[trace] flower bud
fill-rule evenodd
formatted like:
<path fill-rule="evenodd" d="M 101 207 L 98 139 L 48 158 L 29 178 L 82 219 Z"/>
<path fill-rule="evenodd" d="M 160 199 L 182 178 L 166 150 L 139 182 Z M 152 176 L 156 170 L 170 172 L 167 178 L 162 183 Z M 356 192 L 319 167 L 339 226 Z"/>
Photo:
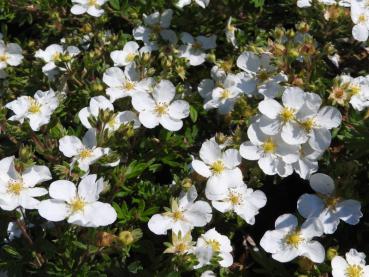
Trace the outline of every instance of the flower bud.
<path fill-rule="evenodd" d="M 299 22 L 296 27 L 298 31 L 303 32 L 301 33 L 305 33 L 309 32 L 310 28 L 309 24 L 308 24 L 305 22 Z"/>
<path fill-rule="evenodd" d="M 337 248 L 331 247 L 327 249 L 326 256 L 327 260 L 331 261 L 334 257 L 338 255 L 338 250 L 336 249 Z"/>
<path fill-rule="evenodd" d="M 191 188 L 193 184 L 191 179 L 190 178 L 186 178 L 182 180 L 181 185 L 183 188 L 187 189 Z"/>
<path fill-rule="evenodd" d="M 216 61 L 216 55 L 212 53 L 208 54 L 206 58 L 208 62 L 209 61 L 211 63 L 215 63 Z"/>

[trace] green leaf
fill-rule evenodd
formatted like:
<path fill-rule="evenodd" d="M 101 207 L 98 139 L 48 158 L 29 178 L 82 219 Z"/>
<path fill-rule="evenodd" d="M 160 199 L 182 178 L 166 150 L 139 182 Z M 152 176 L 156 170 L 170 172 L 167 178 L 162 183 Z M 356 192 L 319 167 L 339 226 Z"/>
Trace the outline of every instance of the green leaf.
<path fill-rule="evenodd" d="M 109 0 L 109 2 L 112 8 L 116 10 L 120 10 L 120 0 Z"/>
<path fill-rule="evenodd" d="M 190 117 L 193 123 L 194 123 L 196 122 L 198 117 L 198 113 L 196 109 L 192 106 L 190 106 Z"/>

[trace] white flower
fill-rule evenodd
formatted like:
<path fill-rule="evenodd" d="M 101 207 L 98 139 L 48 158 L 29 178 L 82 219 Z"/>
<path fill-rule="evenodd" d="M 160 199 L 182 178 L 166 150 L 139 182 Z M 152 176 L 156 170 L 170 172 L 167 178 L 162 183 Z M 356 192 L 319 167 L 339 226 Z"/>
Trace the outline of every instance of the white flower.
<path fill-rule="evenodd" d="M 80 169 L 84 171 L 88 171 L 90 165 L 94 163 L 103 156 L 109 153 L 111 149 L 107 148 L 97 147 L 96 134 L 96 130 L 92 128 L 87 131 L 83 137 L 82 141 L 78 138 L 74 136 L 65 136 L 59 140 L 59 149 L 66 157 L 73 158 L 71 165 L 77 162 Z"/>
<path fill-rule="evenodd" d="M 302 179 L 309 179 L 311 175 L 311 174 L 315 173 L 318 169 L 318 162 L 317 160 L 322 156 L 323 152 L 324 151 L 317 151 L 311 148 L 309 144 L 305 143 L 300 146 L 299 155 L 299 159 L 294 163 L 292 165 L 295 172 L 299 174 Z"/>
<path fill-rule="evenodd" d="M 113 223 L 116 219 L 117 215 L 113 207 L 109 204 L 98 201 L 99 196 L 103 189 L 103 179 L 101 178 L 97 180 L 97 176 L 95 175 L 88 175 L 82 179 L 78 186 L 78 191 L 75 184 L 66 180 L 59 180 L 52 183 L 49 188 L 49 194 L 52 199 L 41 201 L 38 211 L 41 216 L 50 221 L 61 221 L 67 218 L 68 223 L 86 227 L 94 227 L 105 226 Z"/>
<path fill-rule="evenodd" d="M 73 5 L 71 9 L 71 13 L 76 15 L 80 15 L 86 13 L 86 12 L 90 15 L 95 17 L 99 17 L 104 13 L 104 9 L 100 9 L 101 7 L 107 0 L 72 0 Z"/>
<path fill-rule="evenodd" d="M 7 157 L 0 160 L 0 205 L 1 209 L 9 211 L 21 207 L 27 209 L 36 209 L 40 201 L 34 198 L 47 194 L 47 190 L 39 187 L 35 187 L 36 185 L 49 180 L 52 179 L 49 169 L 45 166 L 32 166 L 27 168 L 21 173 L 17 172 L 14 166 L 14 156 Z"/>
<path fill-rule="evenodd" d="M 341 124 L 342 116 L 339 110 L 330 106 L 321 107 L 322 101 L 321 97 L 314 93 L 305 93 L 305 102 L 299 113 L 296 114 L 296 119 L 299 123 L 299 125 L 295 125 L 293 130 L 292 127 L 286 131 L 292 132 L 291 133 L 290 137 L 294 136 L 299 141 L 302 143 L 308 141 L 310 145 L 314 150 L 323 151 L 329 147 L 331 142 L 331 136 L 330 129 L 338 127 Z M 295 135 L 291 134 L 295 132 Z"/>
<path fill-rule="evenodd" d="M 200 277 L 216 277 L 216 275 L 213 271 L 209 270 L 208 270 L 204 272 L 203 272 Z"/>
<path fill-rule="evenodd" d="M 240 30 L 233 25 L 232 24 L 232 17 L 230 17 L 227 22 L 227 23 L 226 27 L 224 31 L 226 36 L 227 42 L 231 43 L 234 46 L 232 47 L 238 48 L 237 44 L 236 35 L 235 36 L 236 31 L 238 31 Z"/>
<path fill-rule="evenodd" d="M 172 19 L 173 11 L 170 9 L 166 9 L 161 15 L 159 12 L 155 12 L 149 15 L 143 15 L 144 26 L 139 26 L 133 30 L 133 35 L 136 40 L 140 40 L 142 41 L 153 50 L 156 50 L 158 47 L 156 42 L 160 36 L 163 40 L 168 41 L 171 43 L 175 43 L 177 41 L 177 37 L 174 31 L 169 29 L 170 24 Z"/>
<path fill-rule="evenodd" d="M 235 103 L 237 99 L 241 92 L 241 90 L 238 86 L 240 81 L 236 75 L 232 74 L 228 74 L 225 78 L 223 82 L 213 89 L 211 93 L 211 97 L 204 105 L 204 109 L 207 110 L 217 108 L 220 114 L 226 114 L 232 111 Z"/>
<path fill-rule="evenodd" d="M 286 88 L 282 96 L 282 105 L 277 101 L 273 99 L 266 99 L 260 102 L 258 106 L 259 111 L 264 115 L 260 119 L 260 128 L 266 135 L 275 135 L 280 132 L 282 139 L 289 144 L 300 144 L 307 141 L 307 137 L 302 139 L 300 133 L 301 128 L 299 123 L 296 120 L 296 115 L 305 103 L 305 95 L 304 91 L 296 87 L 291 88 Z"/>
<path fill-rule="evenodd" d="M 279 174 L 282 178 L 292 174 L 293 170 L 291 164 L 297 161 L 299 157 L 299 146 L 286 144 L 279 135 L 275 136 L 268 136 L 263 133 L 258 126 L 258 120 L 249 126 L 247 133 L 250 140 L 241 144 L 240 149 L 240 153 L 242 157 L 248 160 L 258 160 L 258 164 L 265 174 L 270 175 Z"/>
<path fill-rule="evenodd" d="M 201 36 L 194 37 L 187 32 L 183 32 L 181 35 L 181 41 L 185 44 L 179 47 L 180 57 L 183 57 L 189 60 L 189 64 L 193 66 L 198 66 L 205 62 L 206 55 L 205 51 L 210 49 L 214 49 L 216 46 L 216 37 L 217 36 L 213 35 L 209 37 Z"/>
<path fill-rule="evenodd" d="M 265 206 L 267 200 L 265 195 L 262 191 L 258 190 L 255 191 L 247 186 L 243 181 L 244 180 L 225 178 L 224 177 L 222 185 L 227 187 L 227 191 L 228 192 L 224 193 L 223 188 L 220 194 L 211 194 L 207 195 L 212 202 L 213 207 L 219 211 L 223 213 L 233 211 L 242 218 L 249 224 L 253 225 L 255 222 L 255 216 L 259 213 L 259 209 Z"/>
<path fill-rule="evenodd" d="M 206 225 L 212 219 L 212 210 L 209 204 L 204 201 L 195 201 L 197 194 L 196 188 L 193 185 L 187 193 L 182 192 L 179 199 L 172 199 L 171 204 L 171 209 L 167 208 L 165 213 L 161 214 L 156 214 L 151 217 L 148 223 L 148 227 L 154 234 L 161 235 L 167 234 L 167 230 L 171 230 L 177 234 L 186 234 L 195 227 L 201 227 Z"/>
<path fill-rule="evenodd" d="M 12 110 L 15 114 L 8 119 L 14 121 L 18 121 L 22 124 L 26 118 L 29 120 L 30 127 L 35 131 L 39 130 L 41 126 L 49 123 L 52 114 L 57 107 L 59 103 L 58 99 L 54 91 L 51 89 L 48 91 L 42 91 L 40 90 L 35 93 L 34 97 L 26 96 L 20 96 L 15 100 L 6 104 L 5 107 Z"/>
<path fill-rule="evenodd" d="M 192 250 L 194 242 L 192 240 L 191 231 L 183 235 L 181 232 L 177 232 L 179 233 L 172 232 L 172 242 L 171 242 L 169 247 L 165 249 L 163 253 L 169 253 L 178 255 L 182 255 L 190 253 Z"/>
<path fill-rule="evenodd" d="M 139 46 L 137 42 L 133 41 L 128 41 L 124 46 L 123 50 L 118 50 L 111 52 L 110 56 L 114 63 L 114 66 L 126 66 L 134 62 L 135 58 L 139 55 Z"/>
<path fill-rule="evenodd" d="M 241 162 L 241 158 L 239 152 L 235 149 L 230 149 L 223 151 L 215 141 L 207 140 L 201 146 L 199 154 L 201 160 L 194 159 L 191 164 L 193 169 L 200 175 L 208 179 L 205 191 L 207 198 L 211 200 L 211 195 L 227 194 L 228 190 L 227 186 L 224 184 L 224 180 L 234 180 L 235 183 L 242 179 L 242 175 L 241 170 L 237 167 Z"/>
<path fill-rule="evenodd" d="M 352 2 L 351 11 L 351 18 L 354 24 L 355 24 L 352 30 L 352 34 L 354 38 L 355 39 L 359 41 L 365 41 L 368 39 L 369 33 L 369 8 L 364 7 L 357 2 L 358 1 L 354 1 Z"/>
<path fill-rule="evenodd" d="M 256 90 L 266 98 L 275 98 L 282 89 L 282 87 L 279 83 L 287 80 L 287 76 L 282 73 L 277 73 L 275 67 L 271 63 L 271 55 L 268 53 L 264 53 L 259 56 L 252 52 L 244 52 L 239 56 L 237 60 L 237 67 L 244 71 L 244 76 L 246 79 L 245 85 L 241 88 L 245 87 L 244 91 L 247 93 L 251 93 Z"/>
<path fill-rule="evenodd" d="M 151 78 L 140 80 L 140 76 L 134 65 L 132 64 L 125 67 L 124 71 L 117 67 L 112 67 L 106 70 L 103 76 L 103 82 L 109 86 L 106 90 L 107 95 L 110 97 L 110 101 L 113 102 L 121 98 L 130 96 L 133 97 L 140 91 L 143 92 L 147 92 L 151 90 L 154 83 L 154 80 Z"/>
<path fill-rule="evenodd" d="M 189 116 L 189 105 L 187 101 L 181 100 L 173 100 L 176 93 L 176 88 L 169 80 L 161 80 L 154 88 L 152 94 L 141 92 L 132 98 L 132 105 L 139 113 L 139 121 L 147 128 L 154 128 L 160 124 L 166 129 L 170 131 L 177 131 L 181 129 L 183 125 L 182 119 L 183 119 Z"/>
<path fill-rule="evenodd" d="M 205 8 L 209 5 L 210 1 L 211 0 L 194 0 L 194 2 L 198 5 L 203 8 Z M 183 8 L 183 7 L 191 4 L 192 0 L 178 0 L 177 4 L 175 5 L 178 6 L 179 8 Z"/>
<path fill-rule="evenodd" d="M 311 7 L 311 0 L 298 0 L 297 2 L 297 6 L 300 8 Z"/>
<path fill-rule="evenodd" d="M 266 252 L 272 253 L 272 258 L 282 263 L 291 261 L 299 256 L 305 256 L 315 263 L 323 263 L 325 256 L 325 251 L 323 246 L 319 242 L 312 240 L 315 237 L 320 237 L 323 233 L 323 228 L 319 220 L 315 218 L 310 218 L 303 223 L 301 227 L 298 226 L 297 218 L 291 214 L 283 214 L 276 219 L 275 226 L 275 230 L 267 231 L 261 239 L 260 244 Z"/>
<path fill-rule="evenodd" d="M 81 110 L 78 115 L 83 126 L 89 129 L 92 127 L 88 119 L 90 117 L 97 119 L 100 111 L 108 110 L 113 112 L 114 108 L 111 102 L 103 96 L 95 96 L 90 99 L 90 103 L 89 107 L 86 107 Z M 125 111 L 123 112 L 119 112 L 112 116 L 111 120 L 107 123 L 105 128 L 111 131 L 117 131 L 122 124 L 128 124 L 133 121 L 133 128 L 139 128 L 141 124 L 138 119 L 136 114 L 130 111 Z"/>
<path fill-rule="evenodd" d="M 72 59 L 80 53 L 80 51 L 77 47 L 73 46 L 69 46 L 65 48 L 61 45 L 57 44 L 50 45 L 44 50 L 41 49 L 36 51 L 35 57 L 43 60 L 47 64 L 42 67 L 42 72 L 50 78 L 53 78 L 58 72 L 58 70 L 65 71 L 64 67 L 57 66 L 55 63 L 66 62 L 64 63 L 69 64 Z"/>
<path fill-rule="evenodd" d="M 346 259 L 340 256 L 336 256 L 332 259 L 331 263 L 332 269 L 332 277 L 369 277 L 369 265 L 366 265 L 365 260 L 366 256 L 363 252 L 359 252 L 355 249 L 350 249 L 350 251 L 346 253 Z"/>
<path fill-rule="evenodd" d="M 365 108 L 369 107 L 369 76 L 365 77 L 360 76 L 351 80 L 351 82 L 349 82 L 349 86 L 348 88 L 350 96 L 350 103 L 355 110 L 360 111 L 364 110 Z"/>
<path fill-rule="evenodd" d="M 220 258 L 219 265 L 223 267 L 230 267 L 233 263 L 233 257 L 231 253 L 233 249 L 232 248 L 230 241 L 228 237 L 219 233 L 213 228 L 212 228 L 198 238 L 196 246 L 194 250 L 194 254 L 195 254 L 197 258 L 199 263 L 194 267 L 195 269 L 200 268 L 210 263 L 213 256 L 217 256 Z"/>
<path fill-rule="evenodd" d="M 17 66 L 22 62 L 23 58 L 22 51 L 21 47 L 17 44 L 15 43 L 11 43 L 5 44 L 5 42 L 4 41 L 0 39 L 0 70 L 2 70 L 8 66 L 8 65 L 13 66 Z"/>
<path fill-rule="evenodd" d="M 317 194 L 304 194 L 298 199 L 297 206 L 299 212 L 304 218 L 319 217 L 324 227 L 324 233 L 329 234 L 333 234 L 336 230 L 341 220 L 351 225 L 355 225 L 358 224 L 363 214 L 361 212 L 361 206 L 360 202 L 352 199 L 344 200 L 335 193 L 335 188 L 334 181 L 327 175 L 318 173 L 311 176 L 310 181 L 310 185 Z"/>
<path fill-rule="evenodd" d="M 20 238 L 22 236 L 22 232 L 17 223 L 18 222 L 12 221 L 14 222 L 9 222 L 7 229 L 7 234 L 8 238 L 3 240 L 5 241 L 3 242 L 9 242 L 13 240 L 15 239 L 13 238 Z"/>

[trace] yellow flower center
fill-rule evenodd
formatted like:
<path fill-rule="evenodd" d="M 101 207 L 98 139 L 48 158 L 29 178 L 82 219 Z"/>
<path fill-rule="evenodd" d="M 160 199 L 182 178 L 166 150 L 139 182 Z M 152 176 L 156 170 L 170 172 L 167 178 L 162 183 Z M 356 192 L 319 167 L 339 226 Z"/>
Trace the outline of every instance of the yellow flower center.
<path fill-rule="evenodd" d="M 88 6 L 97 6 L 97 0 L 88 0 Z"/>
<path fill-rule="evenodd" d="M 109 123 L 107 123 L 110 128 L 113 128 L 117 122 L 116 119 L 115 115 L 114 117 L 111 118 L 108 122 Z"/>
<path fill-rule="evenodd" d="M 182 242 L 178 243 L 175 247 L 175 252 L 179 253 L 183 253 L 187 251 L 188 249 L 188 245 L 186 243 Z"/>
<path fill-rule="evenodd" d="M 162 28 L 161 28 L 160 24 L 156 24 L 152 26 L 151 27 L 152 31 L 157 34 L 161 32 Z"/>
<path fill-rule="evenodd" d="M 134 60 L 136 56 L 136 54 L 134 53 L 129 53 L 126 57 L 126 61 L 130 62 L 134 61 Z"/>
<path fill-rule="evenodd" d="M 52 55 L 52 60 L 55 62 L 57 62 L 61 60 L 61 53 L 59 52 L 57 52 Z"/>
<path fill-rule="evenodd" d="M 352 95 L 356 95 L 360 93 L 361 89 L 361 87 L 356 85 L 351 85 L 349 88 L 349 90 L 351 94 Z"/>
<path fill-rule="evenodd" d="M 41 105 L 35 100 L 31 98 L 30 101 L 29 107 L 28 108 L 28 112 L 35 114 L 35 113 L 39 113 L 41 110 Z"/>
<path fill-rule="evenodd" d="M 363 275 L 363 270 L 361 266 L 357 265 L 350 265 L 346 268 L 345 275 L 345 276 L 350 277 L 362 277 Z"/>
<path fill-rule="evenodd" d="M 358 21 L 360 23 L 364 23 L 368 20 L 367 19 L 366 15 L 363 14 L 359 16 Z"/>
<path fill-rule="evenodd" d="M 8 55 L 4 54 L 3 54 L 1 55 L 0 56 L 0 62 L 7 62 L 8 59 Z"/>
<path fill-rule="evenodd" d="M 166 104 L 157 104 L 154 110 L 154 112 L 160 116 L 161 116 L 167 113 L 168 107 L 168 105 Z"/>
<path fill-rule="evenodd" d="M 220 97 L 222 100 L 226 100 L 226 99 L 230 98 L 231 94 L 231 92 L 229 90 L 225 89 L 224 89 L 221 94 Z"/>
<path fill-rule="evenodd" d="M 229 61 L 222 61 L 220 64 L 220 68 L 224 70 L 226 72 L 230 72 L 233 66 L 233 61 L 231 60 L 227 60 Z"/>
<path fill-rule="evenodd" d="M 236 193 L 230 193 L 229 197 L 229 201 L 233 204 L 231 205 L 239 205 L 241 201 L 240 195 Z"/>
<path fill-rule="evenodd" d="M 8 184 L 7 188 L 7 192 L 14 195 L 20 195 L 21 190 L 22 192 L 23 187 L 23 183 L 20 181 L 10 181 Z"/>
<path fill-rule="evenodd" d="M 280 114 L 281 120 L 286 123 L 287 122 L 292 121 L 295 117 L 295 110 L 291 108 L 290 108 L 287 107 L 283 108 Z"/>
<path fill-rule="evenodd" d="M 84 149 L 80 151 L 79 156 L 81 159 L 85 159 L 91 157 L 93 152 L 91 149 Z"/>
<path fill-rule="evenodd" d="M 223 172 L 225 168 L 224 163 L 220 160 L 216 161 L 210 166 L 210 167 L 213 173 L 215 174 L 219 174 Z"/>
<path fill-rule="evenodd" d="M 177 210 L 171 213 L 173 214 L 171 214 L 172 218 L 176 221 L 179 221 L 184 219 L 184 215 L 183 214 L 180 210 Z"/>
<path fill-rule="evenodd" d="M 220 250 L 220 246 L 221 246 L 219 242 L 213 239 L 207 241 L 208 245 L 210 245 L 211 246 L 213 251 L 215 252 L 219 252 Z"/>
<path fill-rule="evenodd" d="M 260 70 L 257 75 L 257 78 L 261 81 L 263 82 L 269 79 L 269 73 L 265 70 Z"/>
<path fill-rule="evenodd" d="M 202 47 L 201 43 L 197 42 L 196 42 L 191 46 L 195 49 L 202 49 Z"/>
<path fill-rule="evenodd" d="M 324 200 L 326 207 L 333 210 L 335 209 L 337 205 L 341 200 L 341 198 L 332 196 L 333 197 L 326 197 Z"/>
<path fill-rule="evenodd" d="M 275 153 L 276 149 L 277 149 L 277 145 L 275 144 L 271 138 L 267 139 L 263 144 L 262 147 L 264 152 L 267 153 Z"/>
<path fill-rule="evenodd" d="M 309 119 L 305 121 L 301 122 L 302 127 L 304 128 L 306 132 L 310 132 L 314 127 L 315 123 L 315 120 L 312 118 Z"/>
<path fill-rule="evenodd" d="M 135 87 L 135 83 L 133 82 L 128 81 L 124 83 L 123 88 L 129 91 L 130 90 L 134 89 Z"/>
<path fill-rule="evenodd" d="M 77 198 L 73 200 L 70 204 L 70 208 L 73 213 L 76 212 L 83 211 L 84 207 L 85 207 L 85 203 L 84 200 L 80 199 L 81 198 Z"/>
<path fill-rule="evenodd" d="M 285 240 L 287 244 L 293 246 L 293 247 L 297 247 L 303 240 L 303 239 L 299 231 L 293 231 L 286 236 Z"/>

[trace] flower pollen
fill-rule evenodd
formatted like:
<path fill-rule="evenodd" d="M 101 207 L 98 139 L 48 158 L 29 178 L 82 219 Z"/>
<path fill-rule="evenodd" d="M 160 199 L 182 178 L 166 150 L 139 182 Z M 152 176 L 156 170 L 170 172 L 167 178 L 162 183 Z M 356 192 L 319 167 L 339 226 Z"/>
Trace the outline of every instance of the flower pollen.
<path fill-rule="evenodd" d="M 224 163 L 220 160 L 218 160 L 214 162 L 210 167 L 213 173 L 215 174 L 219 174 L 223 172 L 225 168 Z"/>
<path fill-rule="evenodd" d="M 167 113 L 168 107 L 168 105 L 166 104 L 160 104 L 160 103 L 156 105 L 154 111 L 154 112 L 160 116 L 161 116 Z"/>
<path fill-rule="evenodd" d="M 217 241 L 213 239 L 207 241 L 208 245 L 210 245 L 211 246 L 213 251 L 215 252 L 219 252 L 220 250 L 220 243 Z"/>
<path fill-rule="evenodd" d="M 277 145 L 275 144 L 271 138 L 269 138 L 263 143 L 262 147 L 264 152 L 267 153 L 271 153 L 269 154 L 275 153 L 276 149 L 277 149 Z"/>
<path fill-rule="evenodd" d="M 71 200 L 70 207 L 70 208 L 73 213 L 81 211 L 83 211 L 83 210 L 85 206 L 85 201 L 77 197 L 78 198 L 75 198 L 72 202 Z"/>
<path fill-rule="evenodd" d="M 286 107 L 284 108 L 283 108 L 280 114 L 281 120 L 285 123 L 291 121 L 295 118 L 295 110 L 291 108 Z"/>
<path fill-rule="evenodd" d="M 28 109 L 28 113 L 29 112 L 33 114 L 38 113 L 41 111 L 41 106 L 37 101 L 32 98 L 31 97 L 30 102 Z"/>
<path fill-rule="evenodd" d="M 20 195 L 21 190 L 22 192 L 23 187 L 23 183 L 20 181 L 9 181 L 8 184 L 7 188 L 7 192 L 14 195 Z"/>
<path fill-rule="evenodd" d="M 299 231 L 292 231 L 286 236 L 285 241 L 288 245 L 290 245 L 294 247 L 297 247 L 303 240 L 303 239 Z"/>
<path fill-rule="evenodd" d="M 345 275 L 345 276 L 350 277 L 362 277 L 363 275 L 363 270 L 361 266 L 357 265 L 350 265 L 346 268 Z"/>
<path fill-rule="evenodd" d="M 92 150 L 90 149 L 84 149 L 80 151 L 79 156 L 81 159 L 85 159 L 91 157 L 92 155 Z"/>

